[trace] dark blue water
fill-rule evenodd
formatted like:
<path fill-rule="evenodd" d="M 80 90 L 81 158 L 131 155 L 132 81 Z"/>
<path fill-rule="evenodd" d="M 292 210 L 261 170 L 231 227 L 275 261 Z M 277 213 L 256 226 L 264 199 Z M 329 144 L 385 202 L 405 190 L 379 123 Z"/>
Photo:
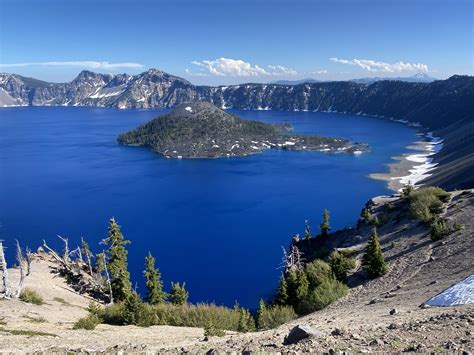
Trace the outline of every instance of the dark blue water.
<path fill-rule="evenodd" d="M 280 273 L 281 247 L 288 245 L 294 233 L 303 233 L 306 218 L 316 227 L 320 222 L 322 210 L 327 207 L 331 212 L 331 221 L 334 228 L 353 225 L 365 201 L 375 195 L 390 193 L 383 182 L 368 178 L 369 173 L 385 171 L 391 156 L 400 155 L 416 137 L 416 131 L 402 125 L 375 118 L 323 113 L 252 111 L 236 112 L 242 116 L 268 122 L 291 122 L 298 132 L 344 137 L 369 143 L 373 151 L 362 156 L 273 150 L 248 157 L 212 160 L 168 160 L 143 148 L 117 146 L 115 136 L 156 116 L 160 111 L 54 107 L 0 109 L 0 236 L 9 247 L 8 255 L 12 263 L 14 238 L 18 238 L 22 244 L 37 248 L 44 237 L 52 246 L 61 247 L 56 234 L 69 237 L 72 246 L 83 236 L 100 251 L 97 243 L 106 236 L 108 219 L 113 215 L 122 226 L 123 234 L 133 242 L 129 248 L 129 264 L 134 282 L 143 287 L 142 273 L 145 255 L 150 251 L 155 255 L 167 288 L 171 281 L 185 281 L 193 301 L 211 301 L 231 305 L 237 300 L 241 305 L 254 306 L 260 297 L 268 297 L 272 293 Z"/>

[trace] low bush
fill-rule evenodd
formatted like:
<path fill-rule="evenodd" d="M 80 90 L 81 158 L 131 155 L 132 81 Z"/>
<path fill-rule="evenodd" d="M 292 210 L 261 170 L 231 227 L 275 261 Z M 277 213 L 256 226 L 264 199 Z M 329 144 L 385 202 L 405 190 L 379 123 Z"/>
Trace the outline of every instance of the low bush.
<path fill-rule="evenodd" d="M 346 295 L 348 291 L 348 287 L 343 283 L 335 279 L 329 279 L 324 281 L 317 287 L 310 291 L 307 298 L 299 305 L 299 314 L 305 314 L 310 313 L 324 308 L 333 302 L 342 297 Z"/>
<path fill-rule="evenodd" d="M 452 231 L 448 224 L 446 220 L 442 218 L 437 218 L 432 222 L 431 227 L 430 236 L 433 241 L 436 241 L 441 239 L 450 234 L 451 234 Z"/>
<path fill-rule="evenodd" d="M 411 192 L 408 197 L 410 214 L 415 218 L 427 222 L 433 220 L 436 215 L 442 212 L 443 204 L 449 200 L 450 194 L 442 189 L 437 187 L 425 187 Z"/>
<path fill-rule="evenodd" d="M 225 335 L 225 331 L 221 329 L 215 327 L 211 320 L 209 321 L 204 328 L 204 336 L 209 337 L 215 336 L 220 337 L 224 336 Z"/>
<path fill-rule="evenodd" d="M 255 329 L 255 322 L 247 310 L 238 307 L 232 308 L 207 304 L 190 305 L 192 304 L 177 305 L 166 303 L 152 306 L 141 301 L 139 297 L 135 296 L 131 296 L 123 303 L 106 306 L 98 315 L 106 324 L 119 325 L 133 324 L 138 326 L 167 325 L 205 328 L 210 322 L 217 329 L 240 331 L 250 331 Z"/>
<path fill-rule="evenodd" d="M 41 305 L 45 303 L 43 299 L 36 291 L 29 288 L 24 288 L 20 293 L 19 298 L 21 301 L 37 305 Z"/>
<path fill-rule="evenodd" d="M 343 281 L 347 278 L 348 272 L 355 268 L 356 264 L 356 260 L 354 258 L 348 257 L 348 251 L 340 251 L 336 250 L 329 256 L 329 264 L 335 276 L 338 280 Z"/>
<path fill-rule="evenodd" d="M 306 265 L 304 271 L 309 282 L 310 288 L 314 288 L 318 286 L 326 280 L 329 279 L 333 279 L 334 275 L 331 266 L 327 263 L 319 259 L 317 259 L 307 264 Z"/>
<path fill-rule="evenodd" d="M 275 305 L 266 307 L 264 311 L 260 312 L 257 320 L 258 328 L 263 330 L 266 329 L 272 329 L 277 327 L 296 318 L 297 315 L 292 306 L 285 306 Z"/>
<path fill-rule="evenodd" d="M 102 321 L 101 318 L 94 314 L 89 314 L 89 315 L 80 319 L 74 324 L 73 329 L 77 329 L 94 330 L 98 324 L 99 325 Z"/>

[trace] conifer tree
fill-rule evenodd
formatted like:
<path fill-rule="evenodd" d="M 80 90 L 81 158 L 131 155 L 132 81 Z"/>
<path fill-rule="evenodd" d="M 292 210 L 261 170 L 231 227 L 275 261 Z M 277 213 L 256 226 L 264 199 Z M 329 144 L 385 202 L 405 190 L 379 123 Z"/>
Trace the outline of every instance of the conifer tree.
<path fill-rule="evenodd" d="M 367 244 L 366 251 L 363 258 L 363 265 L 365 269 L 370 275 L 374 277 L 378 277 L 384 275 L 387 271 L 387 266 L 382 253 L 380 242 L 378 236 L 377 228 L 374 226 L 372 234 Z"/>
<path fill-rule="evenodd" d="M 185 288 L 185 281 L 181 286 L 179 282 L 175 283 L 172 282 L 171 285 L 170 302 L 176 305 L 183 305 L 187 302 L 189 295 L 188 291 Z"/>
<path fill-rule="evenodd" d="M 323 221 L 320 225 L 321 235 L 325 237 L 329 235 L 329 232 L 331 229 L 329 222 L 330 214 L 328 210 L 326 208 L 323 213 Z"/>
<path fill-rule="evenodd" d="M 149 253 L 145 260 L 145 268 L 144 275 L 146 279 L 147 295 L 146 299 L 150 304 L 154 304 L 165 303 L 166 295 L 163 291 L 163 286 L 160 272 L 155 266 L 155 259 L 149 251 Z"/>
<path fill-rule="evenodd" d="M 111 286 L 115 302 L 116 301 L 124 301 L 130 294 L 132 287 L 127 265 L 127 255 L 128 253 L 125 247 L 126 245 L 130 244 L 130 241 L 126 240 L 122 234 L 120 229 L 120 225 L 117 224 L 114 218 L 111 218 L 109 222 L 108 233 L 108 237 L 100 243 L 110 246 L 106 251 L 108 258 L 107 266 L 111 276 Z"/>
<path fill-rule="evenodd" d="M 282 275 L 280 279 L 280 280 L 275 301 L 276 305 L 287 305 L 289 296 L 288 295 L 288 284 L 284 276 Z"/>
<path fill-rule="evenodd" d="M 287 304 L 294 306 L 297 304 L 297 298 L 296 291 L 298 287 L 298 274 L 296 270 L 292 269 L 289 270 L 287 281 L 288 300 Z"/>

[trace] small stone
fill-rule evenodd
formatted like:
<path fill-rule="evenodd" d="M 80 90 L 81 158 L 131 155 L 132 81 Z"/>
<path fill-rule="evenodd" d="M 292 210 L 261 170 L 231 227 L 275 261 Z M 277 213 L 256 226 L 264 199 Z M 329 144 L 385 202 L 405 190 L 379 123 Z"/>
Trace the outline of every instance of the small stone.
<path fill-rule="evenodd" d="M 455 350 L 459 347 L 458 346 L 455 342 L 451 341 L 449 341 L 444 344 L 445 349 L 451 350 Z"/>
<path fill-rule="evenodd" d="M 436 259 L 432 256 L 430 256 L 428 260 L 430 262 L 432 262 Z"/>
<path fill-rule="evenodd" d="M 343 330 L 339 328 L 335 328 L 331 333 L 332 336 L 341 336 L 345 333 L 344 332 Z"/>
<path fill-rule="evenodd" d="M 395 323 L 391 323 L 388 327 L 388 329 L 393 330 L 398 328 L 398 325 Z"/>
<path fill-rule="evenodd" d="M 372 299 L 369 303 L 369 305 L 371 305 L 376 303 L 379 301 L 376 299 Z"/>
<path fill-rule="evenodd" d="M 394 308 L 390 310 L 389 313 L 390 315 L 394 315 L 399 313 L 397 309 Z"/>
<path fill-rule="evenodd" d="M 205 342 L 209 341 L 209 337 L 207 336 L 205 336 L 202 341 L 206 341 Z"/>
<path fill-rule="evenodd" d="M 378 339 L 374 339 L 368 344 L 371 346 L 383 346 L 384 344 L 385 343 L 381 340 L 377 338 Z"/>
<path fill-rule="evenodd" d="M 427 347 L 425 344 L 421 343 L 417 345 L 415 349 L 417 350 L 415 351 L 423 351 L 428 348 Z"/>
<path fill-rule="evenodd" d="M 436 280 L 433 280 L 430 284 L 431 285 L 436 284 L 440 281 Z"/>

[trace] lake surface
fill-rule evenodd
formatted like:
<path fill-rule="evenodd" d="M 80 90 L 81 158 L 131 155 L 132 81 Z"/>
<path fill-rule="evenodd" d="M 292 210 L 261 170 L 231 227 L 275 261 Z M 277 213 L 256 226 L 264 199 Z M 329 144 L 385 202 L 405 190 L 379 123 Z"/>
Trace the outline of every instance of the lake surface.
<path fill-rule="evenodd" d="M 308 219 L 316 232 L 324 207 L 330 210 L 333 229 L 353 225 L 366 201 L 376 195 L 391 193 L 384 182 L 368 178 L 369 173 L 386 171 L 390 158 L 406 151 L 405 147 L 416 140 L 416 131 L 403 125 L 375 118 L 327 113 L 257 111 L 234 111 L 242 117 L 277 123 L 290 122 L 297 132 L 336 136 L 369 143 L 372 151 L 361 155 L 335 154 L 273 150 L 247 157 L 212 160 L 168 160 L 146 149 L 120 146 L 116 142 L 117 135 L 151 119 L 164 110 L 123 110 L 77 107 L 0 108 L 0 238 L 5 240 L 10 265 L 13 264 L 14 238 L 35 250 L 45 238 L 50 245 L 61 248 L 57 235 L 67 236 L 72 247 L 84 236 L 97 253 L 102 249 L 97 243 L 106 236 L 109 217 L 115 216 L 126 238 L 133 242 L 129 247 L 129 266 L 134 281 L 142 290 L 144 285 L 142 273 L 145 255 L 150 251 L 157 259 L 167 291 L 171 281 L 185 281 L 192 301 L 214 301 L 219 304 L 233 305 L 235 301 L 250 307 L 255 306 L 260 297 L 266 298 L 272 294 L 278 280 L 283 246 L 287 247 L 295 233 L 304 234 L 304 220 Z"/>

